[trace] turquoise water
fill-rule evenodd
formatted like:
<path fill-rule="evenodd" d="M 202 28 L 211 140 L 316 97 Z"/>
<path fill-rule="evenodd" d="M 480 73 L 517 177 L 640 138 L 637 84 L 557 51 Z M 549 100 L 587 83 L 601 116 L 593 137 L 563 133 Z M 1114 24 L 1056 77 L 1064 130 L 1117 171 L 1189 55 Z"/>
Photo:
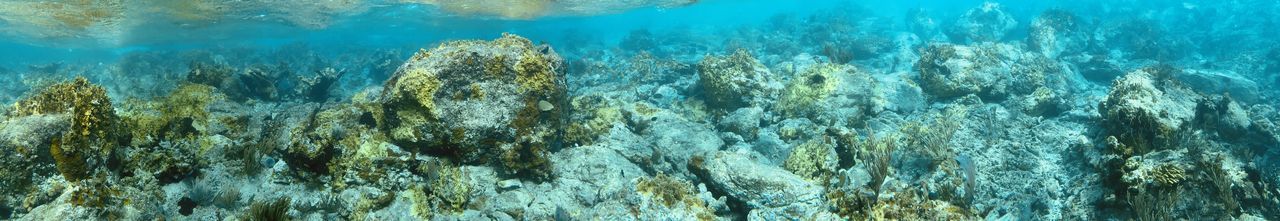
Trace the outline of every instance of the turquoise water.
<path fill-rule="evenodd" d="M 140 0 L 58 1 L 0 1 L 0 156 L 0 219 L 31 220 L 1275 220 L 1280 219 L 1280 112 L 1275 101 L 1280 83 L 1279 3 L 1270 1 L 921 1 L 906 3 L 841 0 L 802 1 L 652 0 L 613 1 L 537 0 L 144 1 Z"/>

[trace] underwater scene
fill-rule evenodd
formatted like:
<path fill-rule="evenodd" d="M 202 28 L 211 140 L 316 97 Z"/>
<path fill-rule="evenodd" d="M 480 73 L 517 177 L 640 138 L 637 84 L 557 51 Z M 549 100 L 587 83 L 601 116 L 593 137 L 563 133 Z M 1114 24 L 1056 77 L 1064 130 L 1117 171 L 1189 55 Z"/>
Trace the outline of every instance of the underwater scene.
<path fill-rule="evenodd" d="M 1280 0 L 902 1 L 836 0 L 45 0 L 1 0 L 0 5 L 0 220 L 733 220 L 1280 220 L 1280 44 Z"/>

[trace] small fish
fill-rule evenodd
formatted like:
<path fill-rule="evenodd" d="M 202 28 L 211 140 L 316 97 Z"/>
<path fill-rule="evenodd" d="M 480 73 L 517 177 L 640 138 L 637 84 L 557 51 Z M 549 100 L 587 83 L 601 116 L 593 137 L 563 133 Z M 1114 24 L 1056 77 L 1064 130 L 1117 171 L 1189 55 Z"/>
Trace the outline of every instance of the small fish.
<path fill-rule="evenodd" d="M 549 111 L 554 109 L 554 105 L 549 102 L 544 100 L 540 100 L 538 103 L 538 106 L 539 110 L 544 111 Z"/>
<path fill-rule="evenodd" d="M 974 194 L 971 192 L 975 191 L 976 181 L 976 169 L 973 160 L 969 156 L 965 155 L 958 155 L 955 160 L 962 171 L 963 171 L 964 175 L 966 198 L 970 198 Z"/>

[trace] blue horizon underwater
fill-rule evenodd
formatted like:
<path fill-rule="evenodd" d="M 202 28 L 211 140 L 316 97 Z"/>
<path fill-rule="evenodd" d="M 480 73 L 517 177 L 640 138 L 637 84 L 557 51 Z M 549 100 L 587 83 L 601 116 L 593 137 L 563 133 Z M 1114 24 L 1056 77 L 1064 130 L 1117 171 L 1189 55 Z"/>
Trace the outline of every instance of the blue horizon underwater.
<path fill-rule="evenodd" d="M 117 0 L 12 0 L 0 2 L 0 220 L 992 220 L 1280 220 L 1280 48 L 1280 2 L 1257 0 L 1201 1 L 916 1 L 907 3 L 852 0 L 780 1 L 756 0 L 344 0 L 322 1 L 224 0 L 175 1 Z"/>

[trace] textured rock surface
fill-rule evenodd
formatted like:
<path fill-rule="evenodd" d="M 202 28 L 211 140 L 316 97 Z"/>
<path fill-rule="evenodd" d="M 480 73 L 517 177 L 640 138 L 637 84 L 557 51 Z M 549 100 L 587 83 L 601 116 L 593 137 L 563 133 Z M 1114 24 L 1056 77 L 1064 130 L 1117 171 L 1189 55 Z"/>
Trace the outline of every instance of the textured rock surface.
<path fill-rule="evenodd" d="M 987 2 L 979 7 L 971 9 L 964 13 L 953 25 L 951 29 L 952 38 L 962 42 L 966 41 L 977 42 L 989 42 L 1002 40 L 1006 34 L 1018 24 L 1012 16 L 1003 11 L 999 4 L 991 2 Z"/>
<path fill-rule="evenodd" d="M 1218 95 L 1227 94 L 1233 99 L 1249 103 L 1256 103 L 1261 101 L 1263 95 L 1260 90 L 1260 84 L 1254 81 L 1232 72 L 1227 72 L 1193 69 L 1185 70 L 1176 76 L 1179 81 L 1183 82 L 1188 87 L 1198 92 L 1206 94 L 1216 94 Z"/>
<path fill-rule="evenodd" d="M 562 59 L 546 46 L 538 46 L 526 39 L 511 34 L 492 41 L 456 41 L 443 44 L 432 50 L 419 52 L 397 71 L 387 83 L 382 98 L 385 111 L 380 118 L 380 124 L 388 129 L 390 138 L 402 146 L 430 153 L 457 156 L 464 162 L 482 162 L 497 158 L 507 173 L 527 175 L 531 177 L 545 177 L 548 173 L 549 163 L 546 158 L 550 151 L 559 146 L 563 122 L 562 117 L 566 102 Z"/>
<path fill-rule="evenodd" d="M 1171 81 L 1170 76 L 1174 70 L 1163 68 L 1148 68 L 1132 72 L 1115 81 L 1111 91 L 1099 106 L 1099 111 L 1102 116 L 1102 127 L 1107 129 L 1109 134 L 1118 138 L 1120 142 L 1132 148 L 1139 154 L 1152 150 L 1159 139 L 1166 139 L 1185 124 L 1192 120 L 1198 95 L 1191 91 Z"/>
<path fill-rule="evenodd" d="M 768 86 L 772 74 L 769 69 L 759 62 L 747 50 L 738 50 L 729 55 L 721 56 L 707 55 L 699 64 L 698 84 L 704 89 L 704 97 L 712 107 L 728 110 L 735 110 L 741 107 L 751 106 L 756 99 L 771 95 L 778 89 Z"/>
<path fill-rule="evenodd" d="M 958 97 L 970 94 L 975 94 L 985 98 L 993 98 L 999 100 L 1010 95 L 1018 94 L 1022 95 L 1029 94 L 1057 78 L 1061 78 L 1064 71 L 1060 66 L 1042 55 L 1023 51 L 1020 47 L 1014 45 L 993 43 L 983 43 L 968 46 L 945 44 L 934 44 L 925 48 L 917 65 L 920 76 L 920 83 L 924 92 L 936 98 L 942 99 Z"/>
<path fill-rule="evenodd" d="M 800 177 L 780 168 L 760 164 L 744 154 L 724 151 L 707 154 L 704 159 L 692 161 L 690 166 L 699 174 L 699 178 L 707 182 L 710 188 L 720 191 L 734 199 L 742 202 L 754 209 L 770 209 L 786 207 L 795 207 L 810 213 L 822 210 L 817 208 L 802 209 L 806 206 L 813 206 L 821 202 L 821 188 L 809 183 Z"/>
<path fill-rule="evenodd" d="M 1031 22 L 1027 40 L 1029 49 L 1041 52 L 1047 57 L 1054 58 L 1065 55 L 1082 52 L 1089 42 L 1085 25 L 1081 19 L 1071 12 L 1060 10 L 1047 10 L 1039 15 Z"/>

